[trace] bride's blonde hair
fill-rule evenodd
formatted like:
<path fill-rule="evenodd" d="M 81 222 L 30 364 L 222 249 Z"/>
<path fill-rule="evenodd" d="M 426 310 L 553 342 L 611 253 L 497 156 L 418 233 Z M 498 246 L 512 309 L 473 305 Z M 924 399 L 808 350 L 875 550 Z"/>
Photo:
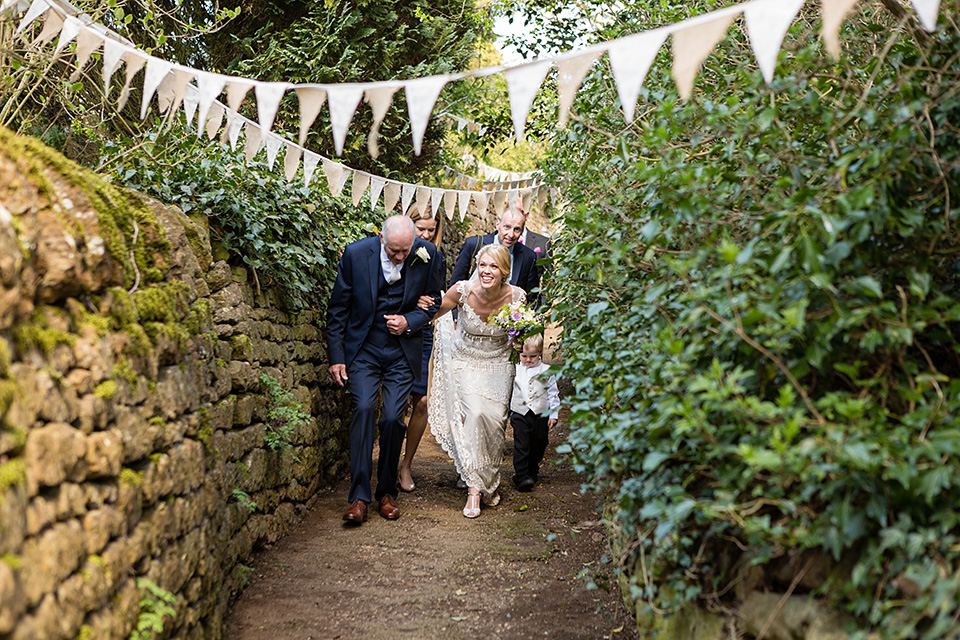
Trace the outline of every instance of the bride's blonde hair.
<path fill-rule="evenodd" d="M 511 274 L 510 263 L 510 254 L 508 249 L 501 245 L 488 244 L 483 246 L 477 254 L 476 259 L 477 266 L 482 256 L 489 254 L 504 275 L 503 280 L 504 283 L 508 282 Z"/>

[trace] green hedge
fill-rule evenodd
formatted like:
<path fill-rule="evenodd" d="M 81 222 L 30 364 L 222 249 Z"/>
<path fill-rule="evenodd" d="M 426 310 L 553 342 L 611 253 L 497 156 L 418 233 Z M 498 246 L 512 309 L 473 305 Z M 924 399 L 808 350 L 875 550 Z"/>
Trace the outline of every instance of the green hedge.
<path fill-rule="evenodd" d="M 591 128 L 575 124 L 556 137 L 551 177 L 565 179 L 571 202 L 557 246 L 558 265 L 549 284 L 564 331 L 562 375 L 574 382 L 568 397 L 573 427 L 567 447 L 591 486 L 613 493 L 612 525 L 622 534 L 620 564 L 628 573 L 632 597 L 649 611 L 672 611 L 693 600 L 720 610 L 734 606 L 736 572 L 751 564 L 769 567 L 810 550 L 827 552 L 839 568 L 817 593 L 852 615 L 856 629 L 898 638 L 944 638 L 956 633 L 960 603 L 960 346 L 960 128 L 960 31 L 950 19 L 931 37 L 871 5 L 845 25 L 843 61 L 827 59 L 816 39 L 817 22 L 803 18 L 789 36 L 775 83 L 767 88 L 751 65 L 747 42 L 729 38 L 705 66 L 693 102 L 679 102 L 660 59 L 641 94 L 640 119 L 625 131 L 610 98 L 610 80 L 600 71 L 589 78 L 577 107 L 590 113 Z M 957 2 L 946 1 L 941 15 L 957 16 Z"/>

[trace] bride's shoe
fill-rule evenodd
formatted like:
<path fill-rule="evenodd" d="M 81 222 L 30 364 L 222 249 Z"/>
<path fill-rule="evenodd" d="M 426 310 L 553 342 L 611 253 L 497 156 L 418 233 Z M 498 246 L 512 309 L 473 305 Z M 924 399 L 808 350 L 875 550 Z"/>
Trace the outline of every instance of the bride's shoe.
<path fill-rule="evenodd" d="M 399 488 L 403 491 L 408 493 L 414 491 L 416 487 L 415 483 L 409 470 L 404 470 L 402 466 L 399 471 Z M 407 478 L 409 478 L 409 482 L 405 482 L 404 476 L 406 471 Z"/>
<path fill-rule="evenodd" d="M 466 504 L 463 510 L 463 515 L 468 518 L 477 518 L 480 514 L 480 495 L 479 491 L 475 493 L 468 491 Z"/>
<path fill-rule="evenodd" d="M 497 490 L 490 498 L 483 498 L 483 504 L 487 506 L 493 507 L 498 505 L 501 500 L 501 496 Z"/>

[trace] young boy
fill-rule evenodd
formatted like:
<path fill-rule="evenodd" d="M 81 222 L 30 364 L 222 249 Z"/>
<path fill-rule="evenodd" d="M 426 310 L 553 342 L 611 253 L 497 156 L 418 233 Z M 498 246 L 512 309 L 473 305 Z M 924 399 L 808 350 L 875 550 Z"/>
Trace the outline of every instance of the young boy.
<path fill-rule="evenodd" d="M 548 432 L 558 421 L 560 399 L 555 377 L 551 375 L 541 378 L 541 374 L 549 370 L 549 366 L 542 362 L 543 336 L 539 334 L 524 340 L 520 357 L 520 363 L 516 365 L 510 416 L 514 434 L 514 447 L 513 458 L 515 473 L 513 481 L 518 491 L 525 492 L 531 491 L 538 479 L 539 469 L 548 441 Z"/>

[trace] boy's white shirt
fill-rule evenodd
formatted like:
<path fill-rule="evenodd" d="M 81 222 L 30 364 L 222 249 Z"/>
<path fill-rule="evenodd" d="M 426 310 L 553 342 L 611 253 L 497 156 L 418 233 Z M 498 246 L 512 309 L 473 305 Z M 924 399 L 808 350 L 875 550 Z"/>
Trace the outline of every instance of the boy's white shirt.
<path fill-rule="evenodd" d="M 551 368 L 541 360 L 539 364 L 533 367 L 526 367 L 521 363 L 516 365 L 516 371 L 511 402 L 511 410 L 522 414 L 529 410 L 533 411 L 536 415 L 541 415 L 549 409 L 552 410 L 550 418 L 555 420 L 559 418 L 560 399 L 555 377 L 551 375 L 544 380 L 538 376 Z"/>

